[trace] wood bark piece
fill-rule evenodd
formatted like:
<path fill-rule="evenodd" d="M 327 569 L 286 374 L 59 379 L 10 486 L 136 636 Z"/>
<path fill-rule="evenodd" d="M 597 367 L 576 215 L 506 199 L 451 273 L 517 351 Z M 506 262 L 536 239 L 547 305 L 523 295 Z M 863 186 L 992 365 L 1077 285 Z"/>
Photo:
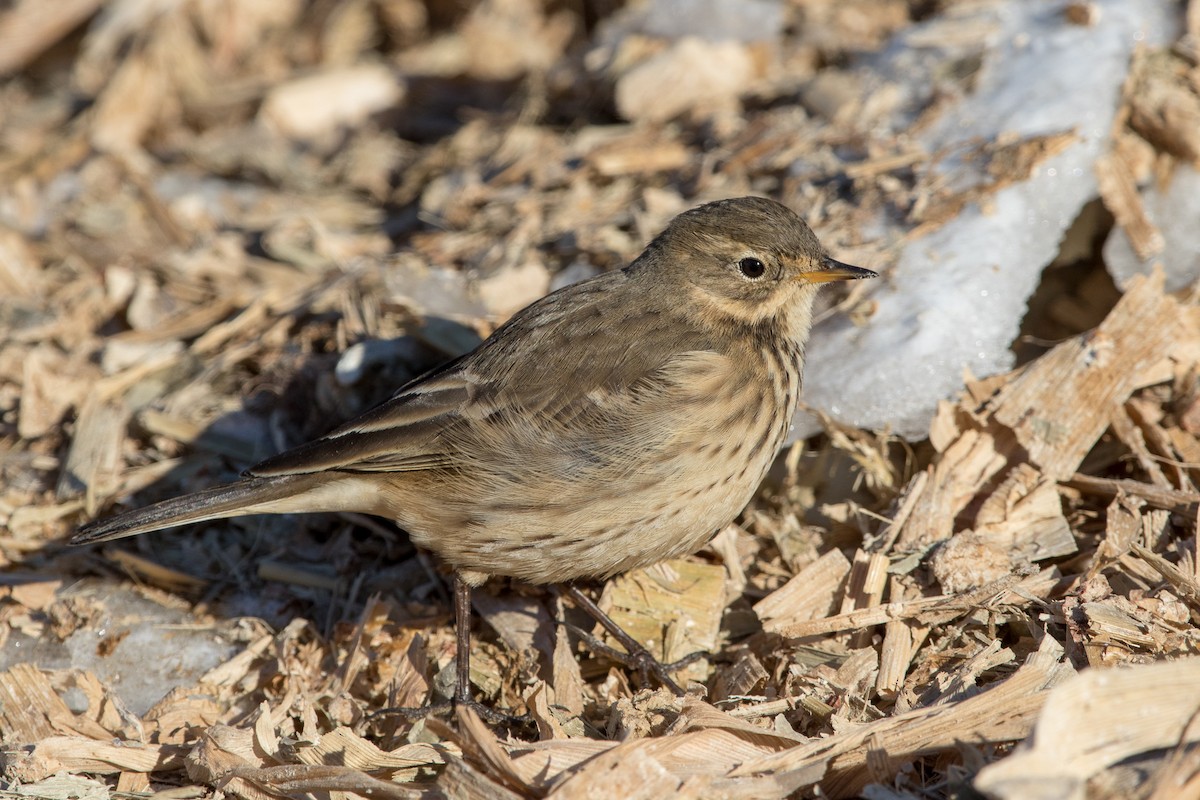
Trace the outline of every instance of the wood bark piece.
<path fill-rule="evenodd" d="M 589 800 L 603 795 L 638 800 L 653 800 L 666 797 L 699 797 L 704 796 L 691 791 L 686 793 L 680 792 L 681 780 L 666 769 L 641 747 L 631 748 L 615 748 L 587 762 L 576 772 L 572 774 L 547 797 L 557 800 Z"/>
<path fill-rule="evenodd" d="M 895 514 L 892 519 L 868 545 L 868 549 L 876 550 L 885 553 L 891 553 L 894 549 L 897 540 L 922 496 L 930 478 L 931 473 L 929 470 L 915 474 L 905 487 L 897 501 Z"/>
<path fill-rule="evenodd" d="M 1130 648 L 1150 648 L 1155 642 L 1149 633 L 1146 625 L 1111 601 L 1081 603 L 1080 609 L 1086 621 L 1087 631 L 1091 636 L 1091 643 L 1095 645 L 1103 645 L 1111 643 Z M 1103 666 L 1103 661 L 1097 661 L 1095 666 Z"/>
<path fill-rule="evenodd" d="M 1137 543 L 1132 543 L 1131 552 L 1144 561 L 1170 583 L 1172 587 L 1187 599 L 1194 608 L 1200 608 L 1200 582 L 1195 575 L 1191 575 L 1187 573 L 1177 565 L 1172 563 L 1160 555 Z"/>
<path fill-rule="evenodd" d="M 627 632 L 667 663 L 697 652 L 712 653 L 716 648 L 721 619 L 725 606 L 725 567 L 682 560 L 673 560 L 647 569 L 630 572 L 611 581 L 603 593 L 601 607 Z M 690 665 L 679 673 L 679 677 L 705 680 L 708 666 L 702 661 Z"/>
<path fill-rule="evenodd" d="M 868 758 L 884 758 L 889 768 L 894 769 L 918 756 L 956 747 L 960 741 L 987 742 L 1013 741 L 1023 738 L 1031 729 L 1051 687 L 1070 674 L 1070 668 L 1060 663 L 1061 649 L 1047 636 L 1044 649 L 1035 654 L 1011 677 L 966 700 L 945 705 L 927 707 L 859 726 L 851 731 L 794 748 L 737 767 L 729 775 L 736 776 L 773 773 L 780 777 L 794 770 L 809 769 L 815 763 L 827 763 L 829 772 L 821 782 L 821 788 L 830 797 L 850 797 L 858 794 L 870 779 L 866 767 Z"/>
<path fill-rule="evenodd" d="M 1159 150 L 1194 164 L 1200 164 L 1200 99 L 1188 78 L 1189 66 L 1184 61 L 1166 53 L 1158 52 L 1145 54 L 1136 61 L 1133 71 L 1136 79 L 1128 100 L 1131 127 Z"/>
<path fill-rule="evenodd" d="M 117 473 L 121 451 L 120 447 L 131 412 L 127 405 L 120 401 L 112 402 L 102 400 L 91 394 L 84 402 L 76 422 L 76 433 L 72 440 L 64 469 L 61 473 L 55 497 L 62 502 L 84 494 L 86 511 L 93 516 L 98 510 L 98 488 Z"/>
<path fill-rule="evenodd" d="M 760 661 L 752 652 L 747 651 L 740 654 L 732 666 L 720 673 L 712 695 L 714 699 L 724 700 L 733 697 L 740 697 L 752 693 L 756 688 L 770 677 Z"/>
<path fill-rule="evenodd" d="M 555 630 L 555 645 L 551 663 L 552 669 L 552 687 L 556 706 L 563 709 L 575 717 L 580 717 L 584 710 L 584 683 L 579 663 L 572 648 L 566 627 L 558 624 Z"/>
<path fill-rule="evenodd" d="M 507 789 L 492 780 L 483 772 L 470 765 L 460 758 L 454 757 L 449 759 L 446 769 L 439 778 L 438 784 L 440 791 L 438 795 L 456 799 L 460 798 L 474 800 L 522 800 L 523 796 Z"/>
<path fill-rule="evenodd" d="M 18 664 L 0 674 L 0 729 L 5 741 L 15 743 L 33 743 L 62 732 L 52 723 L 54 719 L 66 720 L 74 718 L 71 712 L 54 691 L 43 672 L 31 664 Z"/>
<path fill-rule="evenodd" d="M 1029 596 L 1043 597 L 1049 595 L 1057 583 L 1057 572 L 1052 567 L 1022 580 L 1013 575 L 995 583 L 958 596 L 940 596 L 894 602 L 824 618 L 780 626 L 776 632 L 787 638 L 803 638 L 876 625 L 899 619 L 917 619 L 929 624 L 941 623 L 960 615 L 984 607 L 999 606 L 1015 600 L 1018 595 L 1026 600 Z"/>
<path fill-rule="evenodd" d="M 1135 666 L 1124 669 L 1094 669 L 1081 673 L 1051 692 L 1029 739 L 1009 758 L 983 768 L 974 781 L 975 788 L 1001 800 L 1074 800 L 1086 797 L 1088 780 L 1107 767 L 1132 756 L 1156 750 L 1190 745 L 1200 741 L 1200 730 L 1194 722 L 1200 709 L 1200 658 L 1192 657 L 1173 662 Z"/>
<path fill-rule="evenodd" d="M 61 423 L 64 415 L 71 406 L 81 404 L 88 396 L 89 386 L 96 376 L 88 369 L 81 376 L 78 370 L 71 368 L 68 361 L 54 346 L 43 344 L 32 349 L 23 359 L 21 380 L 22 396 L 18 421 L 18 434 L 24 439 L 34 439 L 48 433 Z"/>
<path fill-rule="evenodd" d="M 1099 191 L 1104 204 L 1127 235 L 1138 258 L 1144 261 L 1162 252 L 1165 243 L 1163 235 L 1150 219 L 1141 198 L 1132 169 L 1124 159 L 1121 150 L 1115 150 L 1098 159 L 1094 165 Z"/>
<path fill-rule="evenodd" d="M 116 774 L 123 771 L 148 772 L 178 770 L 183 764 L 183 759 L 189 748 L 173 745 L 151 745 L 129 746 L 110 740 L 106 742 L 79 736 L 51 736 L 40 739 L 31 749 L 9 758 L 5 766 L 5 775 L 23 782 L 34 782 L 64 770 L 97 774 Z"/>
<path fill-rule="evenodd" d="M 26 0 L 10 7 L 0 18 L 0 75 L 7 75 L 27 65 L 59 41 L 104 5 L 103 0 L 69 0 L 48 4 L 35 0 Z"/>
<path fill-rule="evenodd" d="M 459 733 L 459 740 L 464 758 L 486 768 L 488 775 L 509 789 L 527 797 L 532 791 L 535 783 L 522 774 L 508 751 L 493 733 L 470 707 L 458 707 L 456 711 Z"/>
<path fill-rule="evenodd" d="M 894 700 L 903 686 L 906 675 L 914 656 L 928 635 L 931 627 L 910 619 L 894 619 L 886 622 L 880 653 L 879 671 L 875 683 L 875 691 L 886 700 Z M 897 581 L 893 578 L 893 587 L 897 585 Z M 897 589 L 893 589 L 893 597 Z"/>
<path fill-rule="evenodd" d="M 855 555 L 847 582 L 846 590 L 841 602 L 841 614 L 857 609 L 867 608 L 878 604 L 882 596 L 887 580 L 888 559 L 880 554 L 869 554 L 859 549 Z"/>
<path fill-rule="evenodd" d="M 909 520 L 897 539 L 894 549 L 902 552 L 923 550 L 952 536 L 956 517 L 976 497 L 982 486 L 1003 468 L 1008 459 L 999 451 L 994 437 L 982 431 L 968 430 L 946 449 L 937 462 L 928 469 L 929 477 L 909 516 Z"/>
<path fill-rule="evenodd" d="M 852 566 L 840 550 L 832 549 L 802 570 L 781 587 L 754 605 L 754 610 L 767 630 L 777 630 L 785 626 L 825 616 L 833 611 Z"/>
<path fill-rule="evenodd" d="M 1162 470 L 1168 486 L 1186 491 L 1195 491 L 1196 487 L 1192 484 L 1185 464 L 1178 463 L 1189 461 L 1182 452 L 1176 452 L 1172 444 L 1172 437 L 1162 425 L 1162 415 L 1160 407 L 1136 396 L 1125 406 L 1131 420 L 1137 427 L 1141 434 L 1147 448 L 1155 459 L 1163 464 Z M 1200 447 L 1194 438 L 1185 437 L 1192 446 L 1192 453 L 1200 452 Z M 1177 432 L 1177 428 L 1170 429 Z"/>
<path fill-rule="evenodd" d="M 1113 410 L 1110 424 L 1117 437 L 1126 445 L 1137 460 L 1139 465 L 1147 474 L 1153 483 L 1164 488 L 1174 488 L 1147 447 L 1146 441 L 1142 431 L 1135 423 L 1128 412 L 1127 407 L 1123 405 Z"/>
<path fill-rule="evenodd" d="M 992 541 L 1004 544 L 1009 550 L 1031 561 L 1037 561 L 1069 555 L 1077 551 L 1077 546 L 1063 512 L 1061 499 L 1056 485 L 1028 464 L 1021 464 L 1011 471 L 999 487 L 984 500 L 975 518 L 975 532 Z"/>
<path fill-rule="evenodd" d="M 847 579 L 845 592 L 841 605 L 841 613 L 877 606 L 882 598 L 887 583 L 889 562 L 888 557 L 880 553 L 868 553 L 860 549 L 855 554 L 850 574 Z M 868 631 L 859 631 L 852 635 L 849 643 L 851 647 L 867 647 L 870 643 L 872 634 Z"/>
<path fill-rule="evenodd" d="M 529 651 L 538 653 L 540 658 L 547 660 L 553 658 L 554 646 L 553 639 L 554 623 L 543 604 L 536 599 L 517 595 L 501 595 L 495 596 L 485 592 L 473 592 L 472 607 L 500 636 L 506 646 L 518 653 Z"/>
<path fill-rule="evenodd" d="M 384 751 L 347 728 L 339 727 L 321 736 L 312 746 L 299 749 L 296 754 L 302 762 L 309 765 L 342 766 L 356 770 L 373 772 L 406 770 L 410 768 L 443 764 L 446 760 L 446 747 L 439 747 L 426 743 L 407 744 L 391 751 Z"/>
<path fill-rule="evenodd" d="M 1163 272 L 1157 271 L 1151 276 L 1134 278 L 1123 298 L 1099 327 L 1093 332 L 1059 344 L 1000 390 L 988 409 L 996 420 L 1011 429 L 1030 460 L 1050 478 L 1061 481 L 1071 476 L 1108 425 L 1112 409 L 1125 401 L 1137 385 L 1140 372 L 1156 364 L 1185 333 L 1178 321 L 1182 313 L 1178 303 L 1163 293 Z"/>
<path fill-rule="evenodd" d="M 163 566 L 119 547 L 106 547 L 103 551 L 106 557 L 128 574 L 156 587 L 171 592 L 185 594 L 198 592 L 208 585 L 208 581 Z"/>
<path fill-rule="evenodd" d="M 1075 474 L 1066 481 L 1066 485 L 1094 494 L 1107 497 L 1115 497 L 1120 492 L 1141 498 L 1151 505 L 1186 516 L 1195 516 L 1200 507 L 1200 494 L 1168 489 L 1133 480 L 1101 478 L 1082 474 Z"/>
<path fill-rule="evenodd" d="M 793 774 L 780 782 L 773 776 L 728 777 L 736 765 L 805 744 L 808 740 L 795 734 L 774 732 L 754 725 L 694 698 L 686 698 L 677 706 L 678 716 L 664 735 L 647 738 L 634 738 L 621 742 L 586 739 L 557 740 L 534 743 L 499 742 L 508 755 L 507 763 L 496 753 L 487 758 L 506 764 L 501 772 L 517 771 L 505 777 L 499 772 L 491 773 L 512 786 L 515 779 L 527 794 L 538 795 L 552 788 L 551 798 L 570 787 L 570 798 L 588 790 L 594 798 L 613 796 L 608 787 L 620 778 L 612 772 L 612 764 L 636 758 L 654 785 L 668 784 L 668 774 L 684 794 L 711 786 L 698 797 L 786 797 L 804 782 L 813 783 L 822 773 L 820 766 Z"/>
<path fill-rule="evenodd" d="M 941 705 L 965 699 L 975 693 L 980 675 L 1014 661 L 1014 654 L 1010 649 L 1002 647 L 998 640 L 993 640 L 954 669 L 939 673 L 927 696 L 920 699 L 920 705 Z"/>

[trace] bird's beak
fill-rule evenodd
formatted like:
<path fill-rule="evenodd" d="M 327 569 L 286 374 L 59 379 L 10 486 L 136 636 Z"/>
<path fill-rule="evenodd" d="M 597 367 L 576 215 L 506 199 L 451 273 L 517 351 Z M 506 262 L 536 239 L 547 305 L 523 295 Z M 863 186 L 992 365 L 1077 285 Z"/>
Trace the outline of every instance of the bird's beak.
<path fill-rule="evenodd" d="M 809 283 L 821 283 L 846 280 L 853 280 L 878 277 L 877 273 L 867 269 L 842 263 L 827 256 L 822 259 L 821 269 L 809 271 L 799 273 L 796 278 Z"/>

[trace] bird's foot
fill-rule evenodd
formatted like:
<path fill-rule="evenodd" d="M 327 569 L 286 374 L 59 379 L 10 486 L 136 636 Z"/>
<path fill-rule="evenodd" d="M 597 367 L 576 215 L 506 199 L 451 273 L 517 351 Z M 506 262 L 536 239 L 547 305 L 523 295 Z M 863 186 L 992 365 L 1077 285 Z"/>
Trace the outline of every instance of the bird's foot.
<path fill-rule="evenodd" d="M 447 700 L 418 707 L 392 707 L 381 709 L 369 715 L 368 720 L 390 715 L 400 716 L 412 722 L 432 716 L 436 717 L 451 716 L 457 707 L 468 707 L 487 723 L 494 725 L 507 727 L 516 730 L 526 730 L 535 728 L 534 719 L 528 715 L 514 715 L 499 711 L 472 698 Z"/>
<path fill-rule="evenodd" d="M 704 657 L 706 653 L 696 652 L 673 662 L 665 663 L 661 662 L 643 646 L 635 642 L 631 652 L 619 650 L 610 646 L 591 634 L 574 626 L 570 626 L 580 637 L 587 648 L 593 653 L 620 664 L 635 673 L 640 680 L 640 685 L 644 687 L 649 686 L 651 675 L 662 685 L 678 696 L 684 696 L 685 692 L 672 677 L 672 673 L 677 672 Z"/>
<path fill-rule="evenodd" d="M 515 715 L 500 711 L 473 699 L 457 699 L 451 702 L 454 707 L 468 707 L 486 722 L 492 725 L 507 727 L 515 731 L 536 731 L 536 725 L 533 717 L 528 714 Z"/>
<path fill-rule="evenodd" d="M 566 583 L 560 585 L 576 606 L 591 616 L 624 648 L 624 652 L 612 648 L 591 635 L 572 626 L 578 633 L 592 652 L 603 655 L 637 672 L 644 686 L 648 686 L 651 673 L 663 685 L 678 696 L 683 696 L 685 692 L 670 675 L 705 656 L 702 652 L 694 653 L 674 662 L 665 664 L 656 659 L 644 646 L 623 629 L 589 597 L 573 584 Z"/>
<path fill-rule="evenodd" d="M 366 718 L 371 721 L 388 716 L 400 716 L 412 722 L 432 716 L 437 717 L 449 715 L 454 709 L 454 703 L 450 700 L 416 707 L 387 707 L 370 713 Z"/>

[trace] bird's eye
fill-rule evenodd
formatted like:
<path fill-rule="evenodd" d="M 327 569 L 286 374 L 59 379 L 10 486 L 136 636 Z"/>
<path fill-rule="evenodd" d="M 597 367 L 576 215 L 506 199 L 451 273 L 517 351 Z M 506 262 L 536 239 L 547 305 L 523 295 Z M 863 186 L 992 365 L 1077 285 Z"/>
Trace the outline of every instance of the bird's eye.
<path fill-rule="evenodd" d="M 756 279 L 762 277 L 766 270 L 764 263 L 756 258 L 748 257 L 741 259 L 738 263 L 739 270 L 746 278 Z"/>

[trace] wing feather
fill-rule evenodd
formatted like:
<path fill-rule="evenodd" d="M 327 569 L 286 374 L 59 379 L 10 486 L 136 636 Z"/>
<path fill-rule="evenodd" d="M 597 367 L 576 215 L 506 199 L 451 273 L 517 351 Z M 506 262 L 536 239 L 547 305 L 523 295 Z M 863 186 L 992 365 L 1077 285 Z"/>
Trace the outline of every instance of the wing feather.
<path fill-rule="evenodd" d="M 438 443 L 446 429 L 457 424 L 462 409 L 470 401 L 470 383 L 462 374 L 452 371 L 435 377 L 417 381 L 403 388 L 388 401 L 323 437 L 265 460 L 250 469 L 247 474 L 261 477 L 335 470 L 372 472 L 425 470 L 448 466 L 447 455 Z"/>
<path fill-rule="evenodd" d="M 472 468 L 530 475 L 531 460 L 549 480 L 570 470 L 628 465 L 633 452 L 652 452 L 664 435 L 665 416 L 683 414 L 697 387 L 710 387 L 727 374 L 728 359 L 715 354 L 704 336 L 650 311 L 632 316 L 614 304 L 625 275 L 612 273 L 560 290 L 573 296 L 548 303 L 546 298 L 524 309 L 471 353 L 401 388 L 391 399 L 326 436 L 256 464 L 247 474 L 264 477 L 332 470 L 374 472 Z M 620 325 L 613 325 L 616 312 L 621 312 Z"/>

